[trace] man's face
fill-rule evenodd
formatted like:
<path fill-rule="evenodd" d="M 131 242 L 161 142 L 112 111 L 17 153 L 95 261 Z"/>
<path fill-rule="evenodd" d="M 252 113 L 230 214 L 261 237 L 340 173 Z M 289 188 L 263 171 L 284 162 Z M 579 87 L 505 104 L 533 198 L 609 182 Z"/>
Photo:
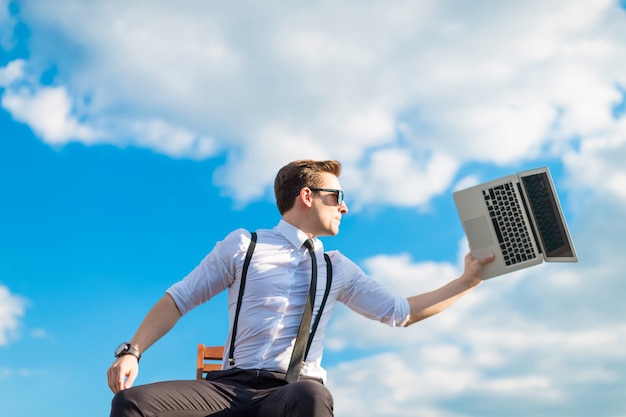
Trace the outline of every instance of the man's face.
<path fill-rule="evenodd" d="M 314 191 L 313 203 L 317 216 L 317 227 L 318 231 L 315 235 L 322 236 L 333 236 L 338 234 L 341 221 L 342 215 L 348 212 L 347 204 L 343 201 L 338 205 L 338 193 L 333 191 Z M 342 189 L 338 179 L 335 175 L 328 173 L 321 173 L 320 176 L 323 185 L 318 188 L 330 190 L 340 190 Z"/>

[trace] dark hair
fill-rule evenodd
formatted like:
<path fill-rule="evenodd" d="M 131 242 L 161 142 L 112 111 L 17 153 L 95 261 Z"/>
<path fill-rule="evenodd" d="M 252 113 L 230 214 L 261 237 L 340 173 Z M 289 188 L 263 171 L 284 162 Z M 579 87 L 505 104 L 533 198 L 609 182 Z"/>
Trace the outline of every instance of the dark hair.
<path fill-rule="evenodd" d="M 279 170 L 276 176 L 274 184 L 274 188 L 277 206 L 280 213 L 282 215 L 294 206 L 295 198 L 301 189 L 305 187 L 321 187 L 323 182 L 318 173 L 327 172 L 339 177 L 341 170 L 341 165 L 338 161 L 334 160 L 314 161 L 316 160 L 296 160 L 286 165 Z"/>

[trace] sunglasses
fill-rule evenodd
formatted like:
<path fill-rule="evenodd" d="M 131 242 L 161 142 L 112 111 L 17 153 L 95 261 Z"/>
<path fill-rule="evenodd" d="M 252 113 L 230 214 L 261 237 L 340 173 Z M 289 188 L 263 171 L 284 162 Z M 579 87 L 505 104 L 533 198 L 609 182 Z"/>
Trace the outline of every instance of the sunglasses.
<path fill-rule="evenodd" d="M 318 188 L 314 188 L 308 187 L 312 191 L 318 191 L 331 192 L 336 194 L 337 200 L 337 205 L 341 205 L 344 201 L 344 193 L 342 190 L 336 189 Z"/>

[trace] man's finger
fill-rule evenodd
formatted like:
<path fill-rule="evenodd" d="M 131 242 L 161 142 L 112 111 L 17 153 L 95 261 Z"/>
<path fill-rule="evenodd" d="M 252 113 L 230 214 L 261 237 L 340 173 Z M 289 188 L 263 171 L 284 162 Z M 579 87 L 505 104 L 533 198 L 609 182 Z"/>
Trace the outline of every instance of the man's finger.
<path fill-rule="evenodd" d="M 126 389 L 131 388 L 137 375 L 137 373 L 131 370 L 128 376 L 124 385 L 124 389 Z"/>
<path fill-rule="evenodd" d="M 493 254 L 491 254 L 483 258 L 479 259 L 479 262 L 483 265 L 487 264 L 491 262 L 495 259 L 495 255 Z"/>

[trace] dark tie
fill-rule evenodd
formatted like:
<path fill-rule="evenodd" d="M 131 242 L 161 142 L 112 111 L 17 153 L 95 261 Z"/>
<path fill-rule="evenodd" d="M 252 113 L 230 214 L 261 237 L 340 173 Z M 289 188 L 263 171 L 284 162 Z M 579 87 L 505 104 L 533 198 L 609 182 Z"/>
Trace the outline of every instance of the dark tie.
<path fill-rule="evenodd" d="M 308 341 L 314 305 L 314 300 L 316 291 L 317 275 L 317 266 L 316 257 L 314 251 L 313 242 L 308 238 L 303 245 L 309 250 L 312 266 L 312 273 L 309 293 L 295 343 L 286 377 L 286 381 L 289 383 L 298 381 L 300 376 L 300 372 L 304 364 L 306 347 Z"/>

